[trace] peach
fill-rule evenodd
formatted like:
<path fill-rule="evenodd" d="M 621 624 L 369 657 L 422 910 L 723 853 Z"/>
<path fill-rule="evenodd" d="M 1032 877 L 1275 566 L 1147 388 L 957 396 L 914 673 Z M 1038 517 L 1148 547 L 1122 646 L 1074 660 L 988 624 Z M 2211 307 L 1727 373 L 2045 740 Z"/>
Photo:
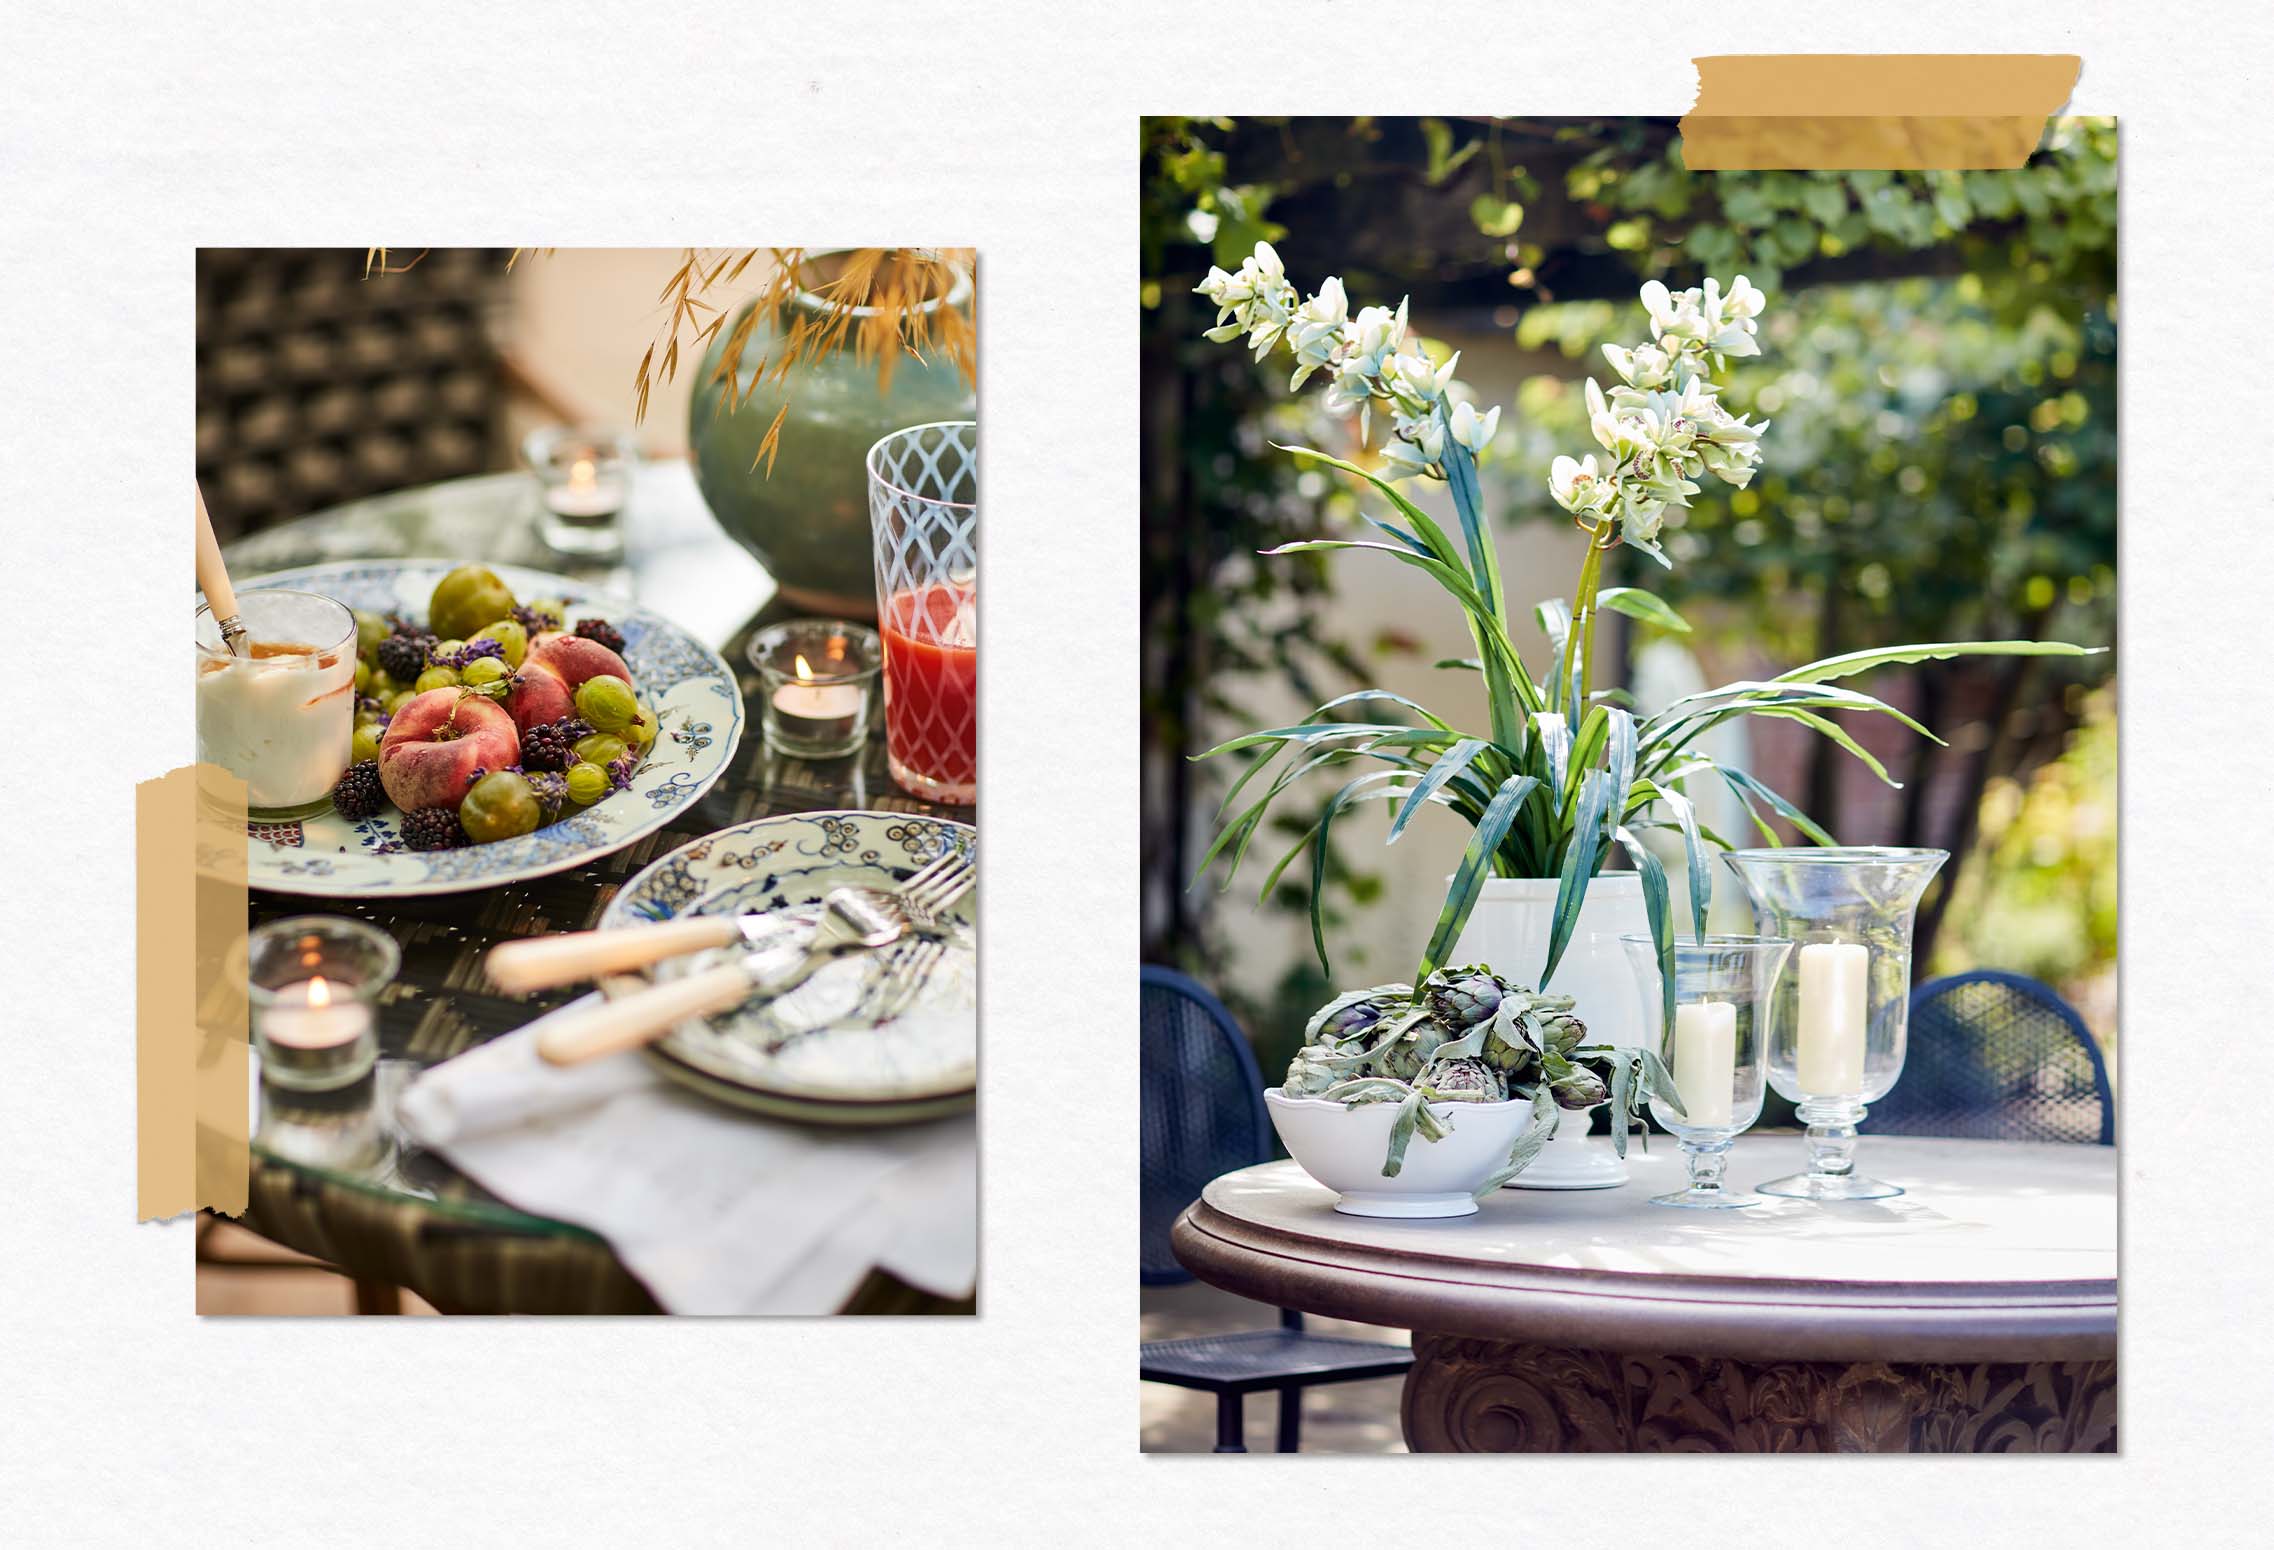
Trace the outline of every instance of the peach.
<path fill-rule="evenodd" d="M 581 636 L 554 631 L 541 633 L 532 642 L 505 705 L 521 733 L 574 714 L 574 691 L 586 681 L 597 676 L 614 676 L 629 685 L 633 683 L 631 672 L 617 653 L 599 642 Z"/>
<path fill-rule="evenodd" d="M 391 718 L 380 746 L 380 781 L 390 801 L 405 812 L 458 804 L 479 771 L 504 769 L 519 764 L 521 743 L 511 715 L 489 698 L 448 686 L 420 693 Z"/>

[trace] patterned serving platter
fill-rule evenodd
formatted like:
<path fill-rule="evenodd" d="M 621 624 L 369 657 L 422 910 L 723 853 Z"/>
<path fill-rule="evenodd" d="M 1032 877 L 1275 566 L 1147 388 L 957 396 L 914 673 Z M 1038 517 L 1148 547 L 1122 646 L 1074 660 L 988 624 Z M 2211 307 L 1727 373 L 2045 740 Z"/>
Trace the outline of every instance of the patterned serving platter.
<path fill-rule="evenodd" d="M 416 852 L 403 847 L 393 808 L 357 822 L 330 811 L 298 822 L 249 825 L 249 886 L 293 894 L 364 899 L 463 892 L 514 883 L 587 864 L 665 825 L 677 807 L 698 797 L 726 770 L 742 733 L 743 704 L 733 672 L 714 650 L 668 620 L 634 603 L 542 571 L 501 564 L 492 567 L 520 599 L 560 598 L 579 616 L 606 616 L 626 638 L 623 653 L 640 695 L 657 712 L 660 734 L 626 789 L 526 836 L 439 852 Z M 351 607 L 424 619 L 434 586 L 457 562 L 413 559 L 319 564 L 237 581 L 239 592 L 291 587 L 326 594 Z"/>
<path fill-rule="evenodd" d="M 679 1026 L 648 1051 L 660 1072 L 719 1100 L 778 1117 L 839 1125 L 904 1123 L 960 1111 L 975 1100 L 977 1054 L 976 893 L 946 912 L 957 932 L 907 1013 L 880 1024 L 837 1022 L 855 1009 L 879 964 L 869 955 L 850 955 L 826 965 L 792 995 Z M 908 814 L 843 810 L 766 818 L 728 828 L 684 846 L 652 864 L 618 892 L 601 920 L 604 928 L 662 921 L 689 915 L 770 913 L 772 932 L 761 946 L 802 941 L 813 932 L 821 899 L 839 885 L 892 886 L 945 851 L 975 855 L 976 833 L 969 825 Z M 731 954 L 704 952 L 657 968 L 659 978 L 695 972 Z M 647 986 L 644 976 L 618 976 L 602 982 L 606 993 L 620 996 Z"/>

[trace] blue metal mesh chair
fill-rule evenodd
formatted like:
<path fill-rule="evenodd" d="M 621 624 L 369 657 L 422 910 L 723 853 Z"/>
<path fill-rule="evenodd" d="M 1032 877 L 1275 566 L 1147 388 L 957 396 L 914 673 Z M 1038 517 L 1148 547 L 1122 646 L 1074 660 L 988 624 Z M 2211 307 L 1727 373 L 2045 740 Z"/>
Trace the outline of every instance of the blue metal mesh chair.
<path fill-rule="evenodd" d="M 1260 1075 L 1247 1040 L 1220 1002 L 1191 978 L 1163 967 L 1141 970 L 1141 1284 L 1176 1285 L 1193 1279 L 1168 1246 L 1172 1224 L 1216 1175 L 1270 1160 L 1271 1144 Z M 1278 1450 L 1299 1450 L 1302 1390 L 1310 1385 L 1401 1375 L 1412 1365 L 1410 1348 L 1306 1333 L 1300 1312 L 1281 1308 L 1279 1328 L 1147 1343 L 1141 1347 L 1141 1379 L 1212 1392 L 1218 1400 L 1217 1452 L 1244 1452 L 1244 1399 L 1249 1393 L 1273 1389 L 1279 1393 Z"/>
<path fill-rule="evenodd" d="M 1895 1087 L 1871 1108 L 1863 1129 L 1868 1133 L 2114 1144 L 2113 1097 L 2101 1051 L 2073 1009 L 2053 989 L 2024 975 L 1984 970 L 1937 979 L 1913 991 L 1905 1067 Z"/>

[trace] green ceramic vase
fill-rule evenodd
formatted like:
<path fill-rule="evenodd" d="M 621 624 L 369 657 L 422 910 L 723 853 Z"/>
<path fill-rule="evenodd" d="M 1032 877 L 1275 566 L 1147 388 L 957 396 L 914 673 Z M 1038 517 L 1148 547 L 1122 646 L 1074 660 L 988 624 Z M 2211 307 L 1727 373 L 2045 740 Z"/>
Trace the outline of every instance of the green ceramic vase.
<path fill-rule="evenodd" d="M 773 322 L 761 321 L 743 350 L 737 392 L 749 395 L 732 414 L 719 412 L 725 386 L 712 380 L 725 343 L 742 314 L 720 330 L 700 365 L 690 408 L 689 443 L 699 490 L 722 529 L 766 566 L 786 598 L 803 610 L 842 617 L 873 618 L 875 602 L 865 459 L 872 444 L 891 431 L 918 424 L 975 418 L 976 396 L 952 362 L 901 355 L 886 390 L 879 390 L 877 362 L 857 360 L 850 349 L 798 366 L 784 382 L 751 386 L 752 377 L 775 349 L 792 307 L 824 315 L 827 303 L 801 289 Z M 771 472 L 756 462 L 759 446 L 786 397 L 789 407 Z M 964 277 L 938 305 L 968 306 L 970 281 Z"/>

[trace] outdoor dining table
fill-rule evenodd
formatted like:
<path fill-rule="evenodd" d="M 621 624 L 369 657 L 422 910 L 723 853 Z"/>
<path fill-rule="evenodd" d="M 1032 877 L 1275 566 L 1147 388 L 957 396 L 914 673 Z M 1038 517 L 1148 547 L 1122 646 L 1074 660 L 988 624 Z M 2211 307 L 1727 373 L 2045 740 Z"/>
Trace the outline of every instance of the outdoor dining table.
<path fill-rule="evenodd" d="M 1648 1197 L 1680 1187 L 1684 1164 L 1663 1136 L 1647 1154 L 1629 1149 L 1630 1181 L 1610 1191 L 1495 1191 L 1473 1217 L 1414 1221 L 1351 1217 L 1291 1161 L 1259 1165 L 1216 1178 L 1174 1226 L 1173 1251 L 1198 1278 L 1257 1301 L 1413 1331 L 1414 1357 L 1401 1401 L 1405 1439 L 1415 1451 L 2115 1451 L 2117 1152 L 2104 1146 L 1867 1136 L 1869 1171 L 1906 1189 L 1891 1199 L 1823 1204 L 1784 1199 L 1744 1209 L 1703 1211 L 1654 1206 Z M 1792 1170 L 1804 1145 L 1798 1136 L 1754 1133 L 1737 1141 L 1726 1173 L 1733 1186 Z"/>
<path fill-rule="evenodd" d="M 626 513 L 624 560 L 597 570 L 551 554 L 538 536 L 539 487 L 525 474 L 483 476 L 389 493 L 265 530 L 225 551 L 232 573 L 242 578 L 325 561 L 373 558 L 437 558 L 531 565 L 639 600 L 715 646 L 739 676 L 749 728 L 729 769 L 700 800 L 680 806 L 667 826 L 588 866 L 470 893 L 361 902 L 252 891 L 252 924 L 312 910 L 355 916 L 386 929 L 402 948 L 402 971 L 378 1007 L 381 1058 L 372 1078 L 338 1094 L 290 1094 L 264 1087 L 254 1130 L 246 1225 L 267 1238 L 324 1260 L 368 1288 L 406 1286 L 446 1312 L 623 1313 L 659 1311 L 654 1299 L 599 1238 L 582 1227 L 519 1211 L 407 1137 L 392 1108 L 413 1077 L 578 996 L 583 986 L 512 998 L 494 991 L 480 967 L 489 947 L 502 940 L 594 927 L 617 888 L 674 848 L 726 826 L 770 815 L 858 807 L 973 821 L 973 809 L 918 800 L 892 783 L 886 768 L 881 724 L 860 753 L 824 762 L 784 758 L 763 745 L 743 646 L 755 628 L 787 614 L 766 571 L 715 526 L 684 462 L 654 462 L 638 469 Z M 971 1312 L 973 1299 L 941 1299 L 874 1270 L 839 1311 L 846 1313 Z"/>

